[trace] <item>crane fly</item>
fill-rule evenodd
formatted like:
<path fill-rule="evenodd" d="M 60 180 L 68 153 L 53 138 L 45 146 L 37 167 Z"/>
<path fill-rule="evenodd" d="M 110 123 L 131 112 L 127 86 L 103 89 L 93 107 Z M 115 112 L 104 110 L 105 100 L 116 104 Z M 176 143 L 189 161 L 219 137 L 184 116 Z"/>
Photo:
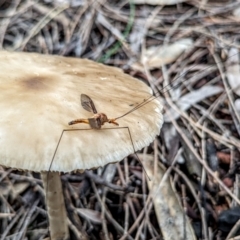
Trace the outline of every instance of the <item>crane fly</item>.
<path fill-rule="evenodd" d="M 107 115 L 103 113 L 98 113 L 95 106 L 93 101 L 92 100 L 89 96 L 85 94 L 81 94 L 81 104 L 84 109 L 90 112 L 94 113 L 93 117 L 86 119 L 81 119 L 83 118 L 73 120 L 68 123 L 70 125 L 81 123 L 85 123 L 90 125 L 91 128 L 96 129 L 100 129 L 103 124 L 104 126 L 104 123 L 108 123 L 113 124 L 119 126 L 119 125 L 116 121 L 116 119 L 108 119 Z"/>
<path fill-rule="evenodd" d="M 82 107 L 86 110 L 93 113 L 94 114 L 92 117 L 88 118 L 81 118 L 73 120 L 68 123 L 68 125 L 73 125 L 81 123 L 89 124 L 90 128 L 91 129 L 64 129 L 61 134 L 54 152 L 50 165 L 49 170 L 50 170 L 54 159 L 58 149 L 60 143 L 64 133 L 65 132 L 84 130 L 88 130 L 92 129 L 99 130 L 125 129 L 128 131 L 131 143 L 132 143 L 133 151 L 136 155 L 137 159 L 141 162 L 141 161 L 137 155 L 136 152 L 130 130 L 128 126 L 124 127 L 111 128 L 107 128 L 101 129 L 102 126 L 106 123 L 113 124 L 117 126 L 119 126 L 119 125 L 116 121 L 116 120 L 121 118 L 132 112 L 151 101 L 155 99 L 157 97 L 152 96 L 146 100 L 149 100 L 147 101 L 145 100 L 141 103 L 126 113 L 116 118 L 108 118 L 106 114 L 101 112 L 102 113 L 98 112 L 93 101 L 89 96 L 85 94 L 81 94 L 80 100 L 81 104 Z"/>
<path fill-rule="evenodd" d="M 81 104 L 84 109 L 90 112 L 94 113 L 94 115 L 90 118 L 81 118 L 73 120 L 68 123 L 68 125 L 73 125 L 81 123 L 89 124 L 92 130 L 93 129 L 101 129 L 102 126 L 106 123 L 113 124 L 117 126 L 119 126 L 119 124 L 115 121 L 120 118 L 121 118 L 129 113 L 133 111 L 133 110 L 128 111 L 128 112 L 121 116 L 117 118 L 113 118 L 109 119 L 105 113 L 98 113 L 98 112 L 93 101 L 89 96 L 85 94 L 81 94 Z M 65 129 L 67 130 L 63 130 L 54 153 L 49 169 L 51 169 L 51 166 L 61 140 L 64 132 L 67 131 L 85 130 L 87 129 Z M 141 161 L 136 153 L 129 127 L 118 127 L 118 129 L 127 129 L 129 134 L 133 149 L 134 152 L 139 162 L 141 162 Z M 149 180 L 151 180 L 150 179 L 146 172 L 144 168 L 143 169 L 144 171 Z M 108 128 L 104 130 L 113 129 L 115 128 L 113 128 Z"/>

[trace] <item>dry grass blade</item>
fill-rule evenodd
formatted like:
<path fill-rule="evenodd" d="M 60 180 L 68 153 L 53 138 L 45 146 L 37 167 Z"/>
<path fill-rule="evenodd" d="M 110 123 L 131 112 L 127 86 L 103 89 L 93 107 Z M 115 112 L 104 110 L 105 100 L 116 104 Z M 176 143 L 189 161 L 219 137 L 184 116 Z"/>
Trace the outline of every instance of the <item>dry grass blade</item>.
<path fill-rule="evenodd" d="M 153 180 L 148 182 L 149 189 L 151 197 L 153 202 L 159 225 L 162 230 L 163 238 L 167 240 L 173 239 L 177 236 L 181 239 L 196 239 L 192 228 L 188 219 L 187 219 L 185 214 L 176 195 L 176 193 L 173 189 L 169 178 L 169 174 L 164 167 L 157 163 L 156 169 L 154 169 L 155 166 L 153 157 L 148 155 L 144 156 L 143 154 L 143 164 L 147 171 L 150 176 L 153 176 Z"/>
<path fill-rule="evenodd" d="M 185 1 L 187 0 L 133 0 L 135 4 L 143 4 L 158 5 L 173 5 L 184 2 Z"/>

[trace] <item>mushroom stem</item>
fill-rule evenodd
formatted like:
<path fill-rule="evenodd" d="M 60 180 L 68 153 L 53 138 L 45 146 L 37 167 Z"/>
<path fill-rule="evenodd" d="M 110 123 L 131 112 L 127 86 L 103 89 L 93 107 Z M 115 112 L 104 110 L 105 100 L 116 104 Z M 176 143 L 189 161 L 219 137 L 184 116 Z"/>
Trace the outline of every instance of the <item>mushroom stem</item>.
<path fill-rule="evenodd" d="M 67 240 L 69 239 L 69 235 L 66 210 L 64 201 L 62 189 L 62 185 L 59 173 L 55 172 L 41 172 L 41 175 L 45 191 L 47 210 L 48 208 L 49 223 L 50 227 L 50 232 L 51 240 Z"/>

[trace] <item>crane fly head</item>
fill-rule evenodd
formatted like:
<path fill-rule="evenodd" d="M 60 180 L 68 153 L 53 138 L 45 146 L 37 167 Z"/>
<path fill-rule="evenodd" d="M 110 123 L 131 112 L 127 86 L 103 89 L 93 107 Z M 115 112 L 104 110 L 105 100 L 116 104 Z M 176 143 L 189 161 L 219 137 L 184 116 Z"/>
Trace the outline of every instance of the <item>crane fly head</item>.
<path fill-rule="evenodd" d="M 99 119 L 99 121 L 102 127 L 103 124 L 104 126 L 104 123 L 110 123 L 114 124 L 118 126 L 119 125 L 116 121 L 115 119 L 109 119 L 105 113 L 98 113 L 94 115 L 94 117 L 96 120 Z"/>

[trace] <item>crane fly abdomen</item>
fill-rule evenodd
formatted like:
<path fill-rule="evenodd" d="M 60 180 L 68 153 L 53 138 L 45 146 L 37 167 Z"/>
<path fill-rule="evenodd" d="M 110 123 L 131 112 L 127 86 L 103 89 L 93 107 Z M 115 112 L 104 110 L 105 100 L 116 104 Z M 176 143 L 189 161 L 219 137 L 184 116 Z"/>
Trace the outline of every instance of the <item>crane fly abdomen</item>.
<path fill-rule="evenodd" d="M 69 122 L 68 125 L 72 125 L 80 123 L 87 123 L 88 124 L 87 120 L 88 122 L 88 119 L 83 119 L 79 118 L 81 119 L 76 119 Z"/>

